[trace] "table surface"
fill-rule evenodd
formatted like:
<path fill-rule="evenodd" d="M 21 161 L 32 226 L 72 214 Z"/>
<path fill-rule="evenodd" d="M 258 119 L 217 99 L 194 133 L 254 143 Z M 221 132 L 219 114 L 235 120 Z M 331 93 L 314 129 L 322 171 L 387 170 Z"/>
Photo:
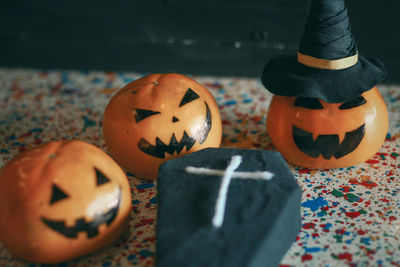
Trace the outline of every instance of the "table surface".
<path fill-rule="evenodd" d="M 378 86 L 389 109 L 389 131 L 385 142 L 377 154 L 366 162 L 350 168 L 315 170 L 290 166 L 296 179 L 303 190 L 302 209 L 302 228 L 296 241 L 281 261 L 282 266 L 296 266 L 300 265 L 315 266 L 377 266 L 400 265 L 400 94 L 399 85 L 385 85 Z M 102 137 L 101 122 L 104 109 L 111 97 L 126 84 L 144 75 L 137 73 L 82 71 L 52 71 L 1 68 L 0 76 L 0 167 L 21 151 L 51 140 L 68 139 L 79 139 L 96 145 L 107 151 Z M 218 101 L 223 122 L 223 147 L 233 147 L 274 150 L 266 130 L 266 112 L 271 98 L 258 79 L 248 78 L 191 76 L 196 80 L 205 85 Z M 93 253 L 65 263 L 61 266 L 153 266 L 155 257 L 155 238 L 157 195 L 155 183 L 139 179 L 128 174 L 133 193 L 131 218 L 128 231 L 111 245 Z M 15 257 L 0 242 L 0 266 L 26 266 L 31 264 Z"/>

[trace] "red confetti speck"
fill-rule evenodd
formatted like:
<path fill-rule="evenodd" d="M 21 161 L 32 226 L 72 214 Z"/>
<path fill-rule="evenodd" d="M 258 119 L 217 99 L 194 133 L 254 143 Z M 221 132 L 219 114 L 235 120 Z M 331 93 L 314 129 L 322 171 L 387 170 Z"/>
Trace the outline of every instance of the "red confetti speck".
<path fill-rule="evenodd" d="M 205 84 L 208 88 L 212 88 L 219 89 L 223 88 L 223 85 L 218 83 L 205 83 Z"/>
<path fill-rule="evenodd" d="M 352 254 L 345 252 L 346 253 L 342 253 L 338 255 L 338 259 L 352 261 Z"/>
<path fill-rule="evenodd" d="M 360 249 L 364 250 L 364 251 L 368 257 L 369 256 L 372 255 L 376 253 L 376 250 L 370 249 L 364 246 L 360 246 Z"/>
<path fill-rule="evenodd" d="M 340 190 L 345 193 L 351 192 L 350 191 L 351 187 L 347 186 L 343 186 Z"/>
<path fill-rule="evenodd" d="M 302 262 L 308 261 L 312 259 L 313 258 L 311 254 L 306 254 L 302 256 Z"/>
<path fill-rule="evenodd" d="M 386 156 L 389 154 L 387 153 L 376 153 L 377 156 Z"/>
<path fill-rule="evenodd" d="M 313 223 L 306 223 L 303 225 L 303 229 L 313 229 L 315 226 L 315 224 Z"/>
<path fill-rule="evenodd" d="M 355 179 L 349 179 L 349 183 L 352 184 L 359 184 L 357 180 Z"/>
<path fill-rule="evenodd" d="M 381 162 L 379 160 L 369 159 L 371 160 L 367 160 L 366 163 L 371 164 L 375 164 Z"/>
<path fill-rule="evenodd" d="M 364 186 L 368 188 L 372 188 L 377 186 L 377 184 L 375 182 L 371 181 L 364 181 L 360 183 L 359 184 Z"/>
<path fill-rule="evenodd" d="M 360 229 L 356 232 L 360 235 L 364 235 L 367 231 L 365 231 L 361 229 Z"/>
<path fill-rule="evenodd" d="M 386 203 L 389 203 L 389 200 L 386 198 L 382 198 L 378 200 L 384 202 Z"/>
<path fill-rule="evenodd" d="M 395 216 L 389 216 L 389 221 L 393 221 L 397 220 Z"/>
<path fill-rule="evenodd" d="M 24 138 L 29 136 L 33 134 L 31 132 L 27 132 L 27 133 L 21 135 L 20 138 Z"/>
<path fill-rule="evenodd" d="M 329 232 L 329 229 L 325 227 L 328 225 L 324 224 L 321 224 L 320 227 L 325 228 L 321 231 L 325 232 Z"/>
<path fill-rule="evenodd" d="M 307 168 L 303 168 L 298 171 L 301 173 L 310 173 L 311 171 L 311 170 Z"/>
<path fill-rule="evenodd" d="M 262 146 L 260 144 L 256 143 L 253 142 L 252 145 L 254 147 L 259 148 Z"/>
<path fill-rule="evenodd" d="M 51 93 L 54 94 L 58 93 L 61 89 L 62 85 L 62 83 L 59 83 L 57 84 L 52 88 Z"/>
<path fill-rule="evenodd" d="M 260 116 L 254 116 L 249 119 L 255 123 L 259 123 L 258 122 L 262 121 L 262 117 Z"/>
<path fill-rule="evenodd" d="M 352 219 L 353 219 L 361 215 L 362 214 L 358 211 L 353 211 L 355 212 L 346 212 L 345 214 L 346 216 L 351 218 Z"/>
<path fill-rule="evenodd" d="M 345 230 L 343 229 L 340 229 L 336 230 L 336 233 L 339 234 L 344 234 L 345 232 Z"/>
<path fill-rule="evenodd" d="M 34 144 L 38 145 L 42 143 L 42 140 L 39 138 L 38 138 L 34 140 Z"/>
<path fill-rule="evenodd" d="M 151 237 L 144 239 L 148 241 L 151 242 L 155 242 L 156 238 L 154 237 Z"/>
<path fill-rule="evenodd" d="M 137 227 L 148 225 L 153 223 L 154 221 L 154 219 L 143 219 L 140 221 L 141 222 L 135 225 Z"/>

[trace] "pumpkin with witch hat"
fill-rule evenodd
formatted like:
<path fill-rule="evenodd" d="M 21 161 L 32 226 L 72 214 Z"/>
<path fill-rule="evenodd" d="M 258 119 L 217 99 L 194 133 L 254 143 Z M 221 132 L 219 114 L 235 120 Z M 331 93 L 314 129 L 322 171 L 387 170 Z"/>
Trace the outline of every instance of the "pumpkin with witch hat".
<path fill-rule="evenodd" d="M 262 82 L 267 89 L 274 94 L 268 113 L 267 124 L 268 132 L 273 143 L 288 161 L 296 165 L 312 168 L 333 168 L 351 166 L 363 162 L 375 154 L 384 142 L 388 128 L 388 115 L 386 106 L 376 86 L 380 82 L 386 77 L 386 71 L 379 60 L 359 55 L 355 41 L 350 29 L 348 13 L 343 0 L 313 0 L 311 6 L 304 33 L 299 46 L 297 56 L 283 56 L 274 58 L 267 63 L 262 74 Z"/>

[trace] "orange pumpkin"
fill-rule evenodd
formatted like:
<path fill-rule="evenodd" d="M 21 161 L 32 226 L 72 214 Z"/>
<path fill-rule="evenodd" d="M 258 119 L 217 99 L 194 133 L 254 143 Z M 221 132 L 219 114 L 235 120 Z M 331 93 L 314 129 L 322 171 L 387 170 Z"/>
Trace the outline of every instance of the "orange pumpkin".
<path fill-rule="evenodd" d="M 375 154 L 384 142 L 388 128 L 388 115 L 386 106 L 378 90 L 374 87 L 360 96 L 343 103 L 328 103 L 316 98 L 289 97 L 274 95 L 268 112 L 267 129 L 273 143 L 286 159 L 295 165 L 312 168 L 334 168 L 351 166 L 363 162 Z"/>
<path fill-rule="evenodd" d="M 21 153 L 3 167 L 0 171 L 0 239 L 15 255 L 33 262 L 46 263 L 56 263 L 88 253 L 108 244 L 117 238 L 127 226 L 131 207 L 131 195 L 128 181 L 122 169 L 105 153 L 97 147 L 81 141 L 61 141 L 51 142 Z"/>
<path fill-rule="evenodd" d="M 126 85 L 111 99 L 104 113 L 103 126 L 103 131 L 106 144 L 110 152 L 121 165 L 131 172 L 140 177 L 155 180 L 157 176 L 159 165 L 167 160 L 208 147 L 219 147 L 222 136 L 222 125 L 217 103 L 209 91 L 199 83 L 183 75 L 177 74 L 151 74 Z"/>

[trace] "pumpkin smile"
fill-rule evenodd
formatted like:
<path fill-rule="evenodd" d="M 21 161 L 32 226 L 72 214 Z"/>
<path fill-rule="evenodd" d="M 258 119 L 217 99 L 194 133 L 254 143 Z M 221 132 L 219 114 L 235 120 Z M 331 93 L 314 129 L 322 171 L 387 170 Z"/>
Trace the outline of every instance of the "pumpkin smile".
<path fill-rule="evenodd" d="M 88 222 L 83 216 L 75 220 L 75 225 L 71 227 L 66 226 L 65 221 L 59 220 L 52 220 L 41 216 L 41 220 L 49 227 L 65 236 L 69 238 L 77 238 L 77 234 L 80 232 L 86 232 L 88 238 L 92 238 L 98 235 L 98 227 L 104 223 L 108 226 L 113 222 L 117 215 L 121 202 L 121 188 L 118 188 L 117 193 L 113 197 L 113 201 L 110 201 L 108 207 L 109 209 L 105 212 L 98 213 L 94 215 L 92 220 Z M 103 204 L 102 202 L 98 204 Z"/>
<path fill-rule="evenodd" d="M 126 85 L 111 99 L 104 113 L 103 124 L 103 133 L 106 145 L 116 161 L 128 171 L 138 177 L 153 180 L 157 180 L 158 167 L 167 160 L 208 147 L 217 147 L 221 144 L 222 132 L 222 125 L 218 105 L 210 91 L 202 85 L 184 75 L 173 73 L 152 73 Z"/>
<path fill-rule="evenodd" d="M 212 120 L 210 108 L 206 102 L 204 102 L 206 107 L 206 118 L 202 126 L 194 135 L 194 137 L 189 136 L 185 130 L 183 136 L 179 142 L 177 140 L 174 133 L 172 135 L 170 141 L 168 145 L 162 141 L 157 136 L 155 145 L 150 144 L 145 138 L 141 138 L 138 143 L 138 146 L 140 150 L 149 155 L 159 158 L 164 158 L 166 153 L 172 155 L 176 152 L 179 154 L 186 146 L 186 151 L 190 150 L 197 141 L 200 145 L 206 140 L 209 133 L 211 129 L 212 124 Z"/>
<path fill-rule="evenodd" d="M 358 128 L 352 131 L 346 132 L 344 140 L 340 144 L 339 139 L 339 135 L 335 134 L 329 135 L 319 135 L 314 141 L 312 133 L 301 129 L 293 125 L 292 128 L 294 142 L 301 151 L 311 157 L 316 158 L 321 154 L 323 158 L 328 160 L 333 156 L 338 159 L 354 151 L 358 147 L 362 140 L 365 134 L 365 123 Z"/>

